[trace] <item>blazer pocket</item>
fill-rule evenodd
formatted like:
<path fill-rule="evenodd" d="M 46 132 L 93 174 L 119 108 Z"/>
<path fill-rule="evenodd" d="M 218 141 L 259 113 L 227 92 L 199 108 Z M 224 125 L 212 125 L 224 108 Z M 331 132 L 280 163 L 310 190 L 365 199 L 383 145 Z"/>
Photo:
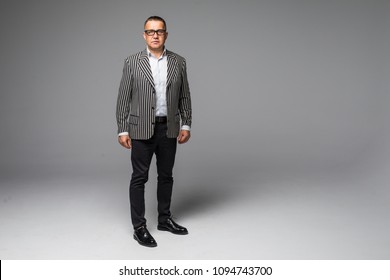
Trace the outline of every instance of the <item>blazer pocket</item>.
<path fill-rule="evenodd" d="M 129 120 L 129 124 L 134 125 L 138 125 L 139 119 L 139 117 L 134 115 L 130 115 Z"/>

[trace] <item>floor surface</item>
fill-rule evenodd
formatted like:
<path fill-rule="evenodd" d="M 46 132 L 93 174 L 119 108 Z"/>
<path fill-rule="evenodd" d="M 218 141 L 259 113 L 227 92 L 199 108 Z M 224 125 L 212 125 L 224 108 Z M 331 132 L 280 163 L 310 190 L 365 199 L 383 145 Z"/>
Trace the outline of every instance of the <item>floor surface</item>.
<path fill-rule="evenodd" d="M 229 172 L 212 176 L 199 176 L 203 171 L 200 167 L 199 172 L 184 173 L 176 177 L 172 210 L 177 222 L 187 227 L 189 231 L 188 236 L 178 236 L 156 230 L 157 218 L 155 196 L 155 181 L 152 175 L 146 190 L 148 228 L 158 243 L 158 248 L 146 248 L 133 241 L 129 215 L 127 173 L 120 176 L 75 176 L 69 175 L 29 178 L 5 179 L 1 180 L 0 223 L 0 259 L 390 259 L 390 233 L 390 192 L 387 187 L 387 178 L 384 173 L 359 175 L 355 173 L 338 175 L 322 173 L 301 175 L 268 171 L 248 172 L 243 176 Z"/>

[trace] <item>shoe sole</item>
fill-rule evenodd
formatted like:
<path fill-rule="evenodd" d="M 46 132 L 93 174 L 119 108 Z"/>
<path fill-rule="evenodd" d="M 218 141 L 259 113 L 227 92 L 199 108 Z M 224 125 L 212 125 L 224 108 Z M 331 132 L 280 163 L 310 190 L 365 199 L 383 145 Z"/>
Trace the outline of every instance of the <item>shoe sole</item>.
<path fill-rule="evenodd" d="M 157 243 L 151 244 L 146 244 L 142 242 L 134 235 L 133 234 L 133 238 L 142 246 L 151 248 L 152 247 L 157 247 Z"/>
<path fill-rule="evenodd" d="M 187 235 L 188 233 L 188 231 L 184 232 L 175 232 L 168 229 L 167 228 L 158 226 L 157 229 L 161 231 L 167 231 L 173 233 L 171 234 L 182 235 Z"/>

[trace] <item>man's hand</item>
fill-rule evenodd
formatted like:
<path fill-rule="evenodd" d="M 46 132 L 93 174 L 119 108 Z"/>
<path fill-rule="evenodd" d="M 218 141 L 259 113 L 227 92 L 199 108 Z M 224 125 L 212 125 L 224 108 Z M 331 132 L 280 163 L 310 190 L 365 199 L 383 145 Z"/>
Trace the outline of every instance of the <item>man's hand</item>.
<path fill-rule="evenodd" d="M 181 130 L 178 137 L 177 138 L 179 144 L 183 144 L 187 142 L 190 138 L 191 136 L 190 131 L 186 130 Z"/>
<path fill-rule="evenodd" d="M 131 138 L 127 135 L 120 135 L 122 136 L 118 136 L 118 142 L 124 147 L 128 149 L 131 149 Z"/>

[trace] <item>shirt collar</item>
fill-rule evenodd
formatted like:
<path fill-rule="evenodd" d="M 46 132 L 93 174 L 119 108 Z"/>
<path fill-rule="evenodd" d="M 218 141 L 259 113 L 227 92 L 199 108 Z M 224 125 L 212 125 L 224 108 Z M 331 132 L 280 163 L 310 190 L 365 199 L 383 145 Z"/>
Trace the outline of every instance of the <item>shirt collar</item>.
<path fill-rule="evenodd" d="M 148 47 L 146 48 L 148 57 L 152 57 L 153 56 L 154 57 L 152 53 L 150 51 Z M 165 47 L 164 48 L 163 52 L 161 56 L 162 57 L 166 56 L 166 53 L 167 51 Z"/>

